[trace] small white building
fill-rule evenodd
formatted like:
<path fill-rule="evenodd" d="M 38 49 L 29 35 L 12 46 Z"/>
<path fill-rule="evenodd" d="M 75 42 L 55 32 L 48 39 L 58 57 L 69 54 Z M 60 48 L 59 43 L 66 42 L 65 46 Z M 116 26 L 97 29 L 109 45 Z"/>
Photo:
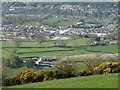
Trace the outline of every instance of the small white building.
<path fill-rule="evenodd" d="M 35 60 L 35 64 L 40 65 L 41 65 L 44 64 L 42 65 L 46 64 L 50 64 L 55 62 L 57 58 L 55 57 L 57 56 L 44 56 L 40 57 L 36 62 Z"/>

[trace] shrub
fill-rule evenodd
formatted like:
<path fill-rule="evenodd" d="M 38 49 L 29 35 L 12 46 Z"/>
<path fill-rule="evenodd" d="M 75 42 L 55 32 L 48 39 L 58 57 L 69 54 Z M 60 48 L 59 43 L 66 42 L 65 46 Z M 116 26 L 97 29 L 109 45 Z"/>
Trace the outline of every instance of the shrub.
<path fill-rule="evenodd" d="M 54 71 L 52 70 L 48 71 L 44 74 L 44 81 L 51 80 L 55 79 L 54 78 Z"/>
<path fill-rule="evenodd" d="M 31 70 L 23 72 L 22 72 L 15 77 L 18 78 L 19 78 L 22 83 L 26 83 L 35 82 L 40 82 L 44 80 L 44 76 L 45 72 L 44 71 L 36 70 Z"/>
<path fill-rule="evenodd" d="M 90 73 L 94 74 L 94 68 L 101 64 L 102 62 L 103 64 L 103 61 L 101 57 L 99 56 L 97 56 L 97 57 L 93 59 L 89 59 L 85 62 L 86 68 L 85 67 L 86 72 L 90 72 Z"/>
<path fill-rule="evenodd" d="M 29 59 L 27 61 L 26 59 L 25 66 L 25 67 L 29 68 L 33 68 L 34 64 L 35 65 L 34 63 L 35 62 Z"/>
<path fill-rule="evenodd" d="M 84 71 L 80 72 L 80 76 L 88 76 L 94 74 L 89 71 L 83 70 Z"/>
<path fill-rule="evenodd" d="M 78 74 L 77 70 L 75 66 L 75 62 L 67 60 L 66 61 L 62 60 L 60 61 L 58 61 L 54 66 L 53 71 L 54 69 L 54 73 L 53 77 L 58 79 L 67 78 L 74 77 L 78 76 Z"/>
<path fill-rule="evenodd" d="M 3 66 L 1 67 L 3 68 L 0 68 L 1 73 L 0 74 L 1 75 L 0 80 L 2 80 L 2 85 L 4 85 L 4 84 L 9 72 L 9 67 Z"/>
<path fill-rule="evenodd" d="M 15 78 L 7 79 L 5 80 L 3 85 L 6 86 L 19 85 L 21 84 L 20 80 L 14 77 Z"/>
<path fill-rule="evenodd" d="M 58 79 L 67 78 L 74 77 L 78 76 L 78 73 L 75 67 L 75 63 L 71 61 L 59 61 L 54 65 L 53 70 L 49 71 L 44 72 L 46 71 L 34 70 L 29 70 L 19 73 L 14 77 L 9 79 L 6 79 L 4 85 L 6 86 L 17 85 L 26 83 L 39 82 L 45 81 L 48 80 Z"/>
<path fill-rule="evenodd" d="M 14 77 L 9 79 L 6 79 L 4 85 L 6 86 L 17 85 L 26 83 L 37 82 L 42 82 L 44 79 L 45 72 L 44 71 L 36 70 L 29 70 L 22 72 L 18 74 Z"/>
<path fill-rule="evenodd" d="M 103 63 L 98 66 L 94 68 L 94 72 L 98 74 L 105 74 L 112 73 L 116 73 L 120 72 L 120 62 L 105 62 L 107 63 Z"/>

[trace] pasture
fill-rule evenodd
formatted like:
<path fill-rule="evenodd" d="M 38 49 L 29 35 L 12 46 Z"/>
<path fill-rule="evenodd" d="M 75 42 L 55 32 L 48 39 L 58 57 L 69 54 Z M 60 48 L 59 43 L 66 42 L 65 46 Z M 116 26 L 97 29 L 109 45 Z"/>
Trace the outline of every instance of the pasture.
<path fill-rule="evenodd" d="M 47 46 L 54 46 L 54 42 L 56 41 L 53 40 L 49 40 L 45 41 L 40 44 L 39 43 L 39 42 L 34 41 L 36 42 L 21 42 L 23 43 L 19 46 L 22 47 L 34 47 Z M 87 38 L 78 38 L 74 39 L 66 40 L 67 44 L 67 46 L 76 46 L 83 45 L 87 45 L 87 42 L 91 39 Z M 2 47 L 15 47 L 15 42 L 11 41 L 12 42 L 2 42 Z"/>
<path fill-rule="evenodd" d="M 43 20 L 44 25 L 45 24 L 51 25 L 61 20 L 60 18 L 50 17 Z"/>
<path fill-rule="evenodd" d="M 57 26 L 66 27 L 71 25 L 75 23 L 74 22 L 69 20 L 65 20 L 63 19 L 56 23 Z"/>
<path fill-rule="evenodd" d="M 41 25 L 39 22 L 35 21 L 26 21 L 22 23 L 22 25 L 29 26 L 37 26 Z"/>
<path fill-rule="evenodd" d="M 21 43 L 20 48 L 17 49 L 17 55 L 20 57 L 33 57 L 48 56 L 46 55 L 53 56 L 70 56 L 74 55 L 87 54 L 97 54 L 112 53 L 118 53 L 118 46 L 116 45 L 104 45 L 94 46 L 90 46 L 86 45 L 86 43 L 88 39 L 85 38 L 85 39 L 82 40 L 82 39 L 71 40 L 68 45 L 69 46 L 74 46 L 72 47 L 54 47 L 54 44 L 53 43 L 54 41 L 42 42 L 44 43 L 40 44 L 37 42 L 25 42 Z M 2 42 L 2 53 L 3 57 L 7 58 L 8 57 L 9 57 L 11 52 L 12 52 L 15 47 L 15 43 L 13 42 Z M 80 46 L 76 48 L 75 48 L 74 45 L 76 46 Z M 41 46 L 46 46 L 42 48 Z M 46 47 L 48 46 L 53 46 L 51 47 Z M 79 42 L 77 43 L 74 42 Z M 84 43 L 85 45 L 83 45 Z"/>
<path fill-rule="evenodd" d="M 71 25 L 75 23 L 76 22 L 72 20 L 62 19 L 64 18 L 52 17 L 46 17 L 48 18 L 44 18 L 42 21 L 43 24 L 48 25 L 53 25 L 62 27 L 66 27 Z"/>

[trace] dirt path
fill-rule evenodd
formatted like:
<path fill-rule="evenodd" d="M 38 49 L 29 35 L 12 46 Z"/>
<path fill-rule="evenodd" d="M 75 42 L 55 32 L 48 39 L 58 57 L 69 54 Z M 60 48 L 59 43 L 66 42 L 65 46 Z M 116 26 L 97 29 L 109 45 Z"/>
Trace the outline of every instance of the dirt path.
<path fill-rule="evenodd" d="M 79 55 L 67 56 L 63 57 L 66 58 L 95 58 L 99 56 L 103 58 L 112 57 L 118 57 L 118 54 L 99 54 L 101 55 L 93 54 L 81 54 L 83 55 Z"/>

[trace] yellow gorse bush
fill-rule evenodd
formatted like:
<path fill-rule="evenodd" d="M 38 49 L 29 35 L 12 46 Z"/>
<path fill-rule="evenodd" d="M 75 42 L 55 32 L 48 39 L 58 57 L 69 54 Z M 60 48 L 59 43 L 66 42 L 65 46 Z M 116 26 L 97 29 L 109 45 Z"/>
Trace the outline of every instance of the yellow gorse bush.
<path fill-rule="evenodd" d="M 105 62 L 107 63 L 103 63 L 98 66 L 94 68 L 94 72 L 102 74 L 115 73 L 120 72 L 120 62 Z"/>
<path fill-rule="evenodd" d="M 16 78 L 20 80 L 20 82 L 24 83 L 35 82 L 39 81 L 40 82 L 44 80 L 44 76 L 45 72 L 44 71 L 36 70 L 30 70 L 28 71 L 29 70 L 22 72 L 17 75 L 16 74 Z"/>
<path fill-rule="evenodd" d="M 9 86 L 13 85 L 17 85 L 27 83 L 36 82 L 40 82 L 44 81 L 44 77 L 46 73 L 46 72 L 38 70 L 26 70 L 28 71 L 21 72 L 14 77 L 10 79 L 6 80 L 5 85 Z"/>

